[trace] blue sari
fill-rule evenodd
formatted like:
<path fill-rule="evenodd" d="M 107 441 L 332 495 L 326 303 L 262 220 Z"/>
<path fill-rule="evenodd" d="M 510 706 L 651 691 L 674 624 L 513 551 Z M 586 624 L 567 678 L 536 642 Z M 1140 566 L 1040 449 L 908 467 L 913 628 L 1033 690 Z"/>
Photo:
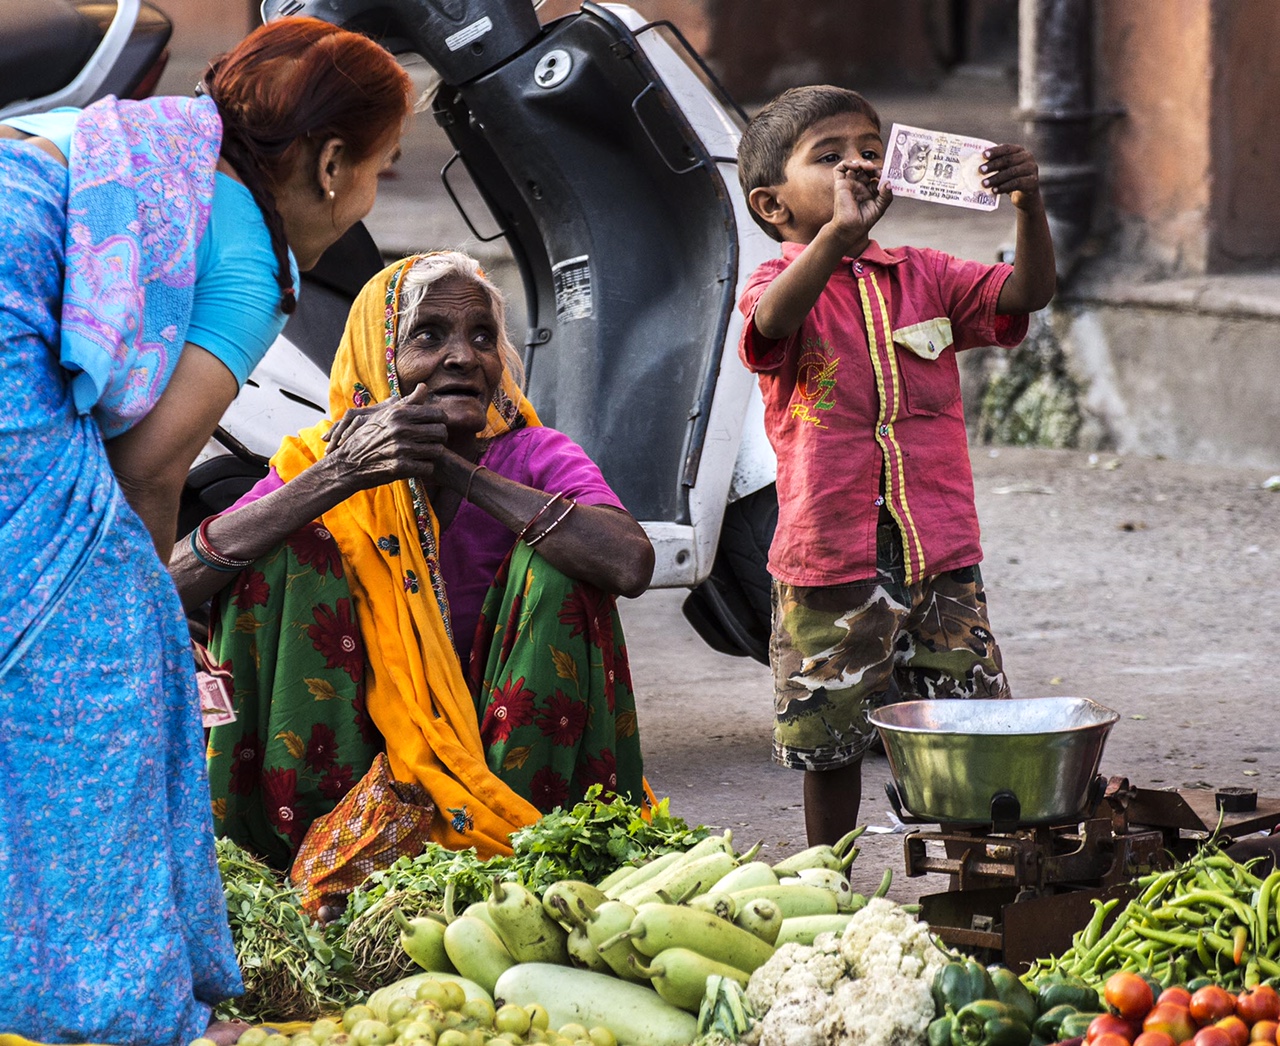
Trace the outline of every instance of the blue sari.
<path fill-rule="evenodd" d="M 0 139 L 0 371 L 4 400 L 0 416 L 0 1030 L 47 1042 L 184 1044 L 204 1032 L 214 1003 L 242 991 L 216 865 L 202 730 L 189 641 L 177 594 L 145 528 L 124 498 L 107 460 L 99 421 L 78 404 L 71 373 L 60 361 L 69 171 L 29 144 Z"/>

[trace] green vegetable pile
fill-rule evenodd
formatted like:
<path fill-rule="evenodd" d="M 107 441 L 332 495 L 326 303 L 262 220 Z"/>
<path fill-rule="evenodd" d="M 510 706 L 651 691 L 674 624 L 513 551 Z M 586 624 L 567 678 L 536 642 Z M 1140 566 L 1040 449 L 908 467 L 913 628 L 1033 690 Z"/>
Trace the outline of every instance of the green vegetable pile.
<path fill-rule="evenodd" d="M 216 849 L 232 935 L 246 993 L 217 1007 L 217 1019 L 242 1019 L 250 1021 L 282 1017 L 311 1020 L 328 1011 L 342 1008 L 361 994 L 352 982 L 350 957 L 300 909 L 298 893 L 282 881 L 278 873 L 226 839 L 218 839 Z"/>
<path fill-rule="evenodd" d="M 298 896 L 276 873 L 227 840 L 218 840 L 218 853 L 234 943 L 246 985 L 246 995 L 219 1006 L 219 1019 L 306 1020 L 347 1007 L 354 999 L 417 968 L 401 947 L 396 913 L 410 917 L 445 908 L 446 898 L 459 907 L 489 897 L 496 879 L 518 882 L 537 893 L 562 878 L 595 881 L 621 866 L 674 850 L 686 850 L 711 833 L 704 827 L 692 828 L 670 813 L 668 799 L 655 804 L 647 820 L 639 808 L 618 797 L 605 801 L 597 784 L 572 808 L 558 808 L 511 836 L 514 854 L 482 860 L 473 849 L 452 851 L 431 843 L 416 858 L 401 858 L 387 870 L 375 873 L 349 897 L 345 911 L 334 921 L 321 928 L 299 909 Z"/>
<path fill-rule="evenodd" d="M 356 982 L 369 989 L 411 972 L 416 967 L 400 947 L 396 911 L 409 918 L 445 908 L 446 899 L 459 910 L 490 895 L 495 878 L 518 882 L 537 893 L 561 879 L 576 879 L 593 882 L 624 864 L 641 861 L 665 852 L 686 850 L 710 834 L 706 827 L 690 828 L 685 821 L 670 814 L 668 798 L 657 803 L 646 820 L 639 808 L 618 797 L 603 801 L 600 785 L 593 785 L 580 802 L 570 808 L 558 808 L 511 836 L 513 854 L 482 860 L 473 849 L 454 851 L 430 843 L 419 857 L 398 859 L 389 869 L 374 874 L 350 896 L 343 915 L 329 927 L 354 960 Z"/>
<path fill-rule="evenodd" d="M 1094 901 L 1095 916 L 1075 937 L 1071 949 L 1056 957 L 1039 960 L 1023 979 L 1029 982 L 1046 972 L 1060 972 L 1078 977 L 1098 988 L 1110 974 L 1120 970 L 1138 972 L 1165 986 L 1188 983 L 1204 976 L 1234 992 L 1280 976 L 1280 871 L 1261 879 L 1210 844 L 1173 870 L 1149 874 L 1134 881 L 1140 894 L 1114 914 L 1117 901 Z"/>

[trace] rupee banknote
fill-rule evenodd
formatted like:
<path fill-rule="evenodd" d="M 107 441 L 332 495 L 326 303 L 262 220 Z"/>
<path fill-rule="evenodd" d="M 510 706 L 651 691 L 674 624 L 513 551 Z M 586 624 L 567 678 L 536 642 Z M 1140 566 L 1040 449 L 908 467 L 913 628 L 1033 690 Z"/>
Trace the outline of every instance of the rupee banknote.
<path fill-rule="evenodd" d="M 999 196 L 982 186 L 983 174 L 978 169 L 984 161 L 983 152 L 996 143 L 976 138 L 896 124 L 891 126 L 881 178 L 896 195 L 949 205 L 989 211 L 998 208 Z"/>

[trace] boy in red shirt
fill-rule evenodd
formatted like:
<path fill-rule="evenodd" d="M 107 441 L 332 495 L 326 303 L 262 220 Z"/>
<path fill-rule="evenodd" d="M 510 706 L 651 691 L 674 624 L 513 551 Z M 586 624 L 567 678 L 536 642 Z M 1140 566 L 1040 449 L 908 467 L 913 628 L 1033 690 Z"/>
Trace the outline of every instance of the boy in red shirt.
<path fill-rule="evenodd" d="M 739 355 L 761 381 L 769 437 L 777 454 L 778 525 L 770 552 L 774 607 L 771 658 L 775 689 L 774 760 L 804 770 L 805 820 L 809 844 L 833 842 L 858 823 L 862 756 L 874 737 L 867 711 L 898 699 L 1010 696 L 999 651 L 989 628 L 979 566 L 981 552 L 956 353 L 978 345 L 1016 346 L 1027 334 L 1027 314 L 1048 304 L 1056 283 L 1054 256 L 1034 159 L 1022 145 L 997 144 L 985 153 L 984 186 L 1010 199 L 1017 213 L 1015 265 L 985 265 L 918 248 L 882 249 L 868 234 L 892 200 L 889 188 L 878 183 L 884 152 L 879 115 L 859 93 L 818 85 L 787 90 L 752 119 L 739 145 L 739 178 L 757 223 L 783 244 L 782 258 L 765 262 L 752 274 L 739 305 L 746 318 Z"/>

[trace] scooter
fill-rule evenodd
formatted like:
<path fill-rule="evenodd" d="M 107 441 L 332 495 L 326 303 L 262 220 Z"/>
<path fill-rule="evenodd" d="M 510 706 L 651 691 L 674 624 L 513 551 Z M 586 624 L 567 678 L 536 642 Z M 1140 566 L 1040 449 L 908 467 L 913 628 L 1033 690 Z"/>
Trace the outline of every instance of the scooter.
<path fill-rule="evenodd" d="M 168 61 L 167 47 L 173 26 L 162 12 L 143 0 L 119 0 L 118 4 L 92 0 L 0 0 L 0 120 L 64 106 L 83 107 L 106 95 L 141 99 L 152 92 Z"/>
<path fill-rule="evenodd" d="M 749 273 L 780 247 L 752 222 L 737 184 L 735 158 L 744 115 L 679 31 L 669 22 L 649 23 L 626 5 L 585 2 L 579 11 L 541 25 L 531 0 L 263 0 L 263 19 L 304 13 L 369 34 L 393 52 L 425 58 L 442 80 L 431 110 L 457 151 L 441 173 L 444 185 L 478 240 L 504 237 L 522 277 L 528 316 L 524 350 L 528 393 L 544 421 L 580 442 L 650 536 L 657 554 L 654 587 L 690 589 L 682 607 L 687 620 L 713 649 L 766 662 L 771 613 L 765 558 L 776 518 L 775 460 L 764 434 L 762 402 L 754 380 L 736 358 L 741 319 L 734 305 Z M 179 524 L 183 532 L 228 506 L 263 475 L 282 438 L 326 415 L 328 373 L 352 298 L 384 261 L 365 228 L 358 225 L 306 276 L 297 311 L 225 415 L 188 475 Z M 500 232 L 481 236 L 450 182 L 460 168 L 471 177 Z"/>

